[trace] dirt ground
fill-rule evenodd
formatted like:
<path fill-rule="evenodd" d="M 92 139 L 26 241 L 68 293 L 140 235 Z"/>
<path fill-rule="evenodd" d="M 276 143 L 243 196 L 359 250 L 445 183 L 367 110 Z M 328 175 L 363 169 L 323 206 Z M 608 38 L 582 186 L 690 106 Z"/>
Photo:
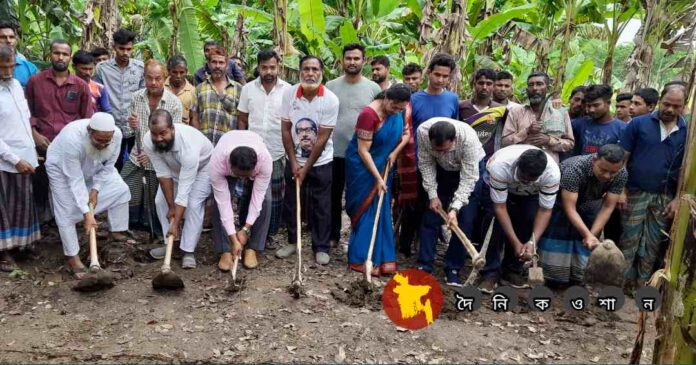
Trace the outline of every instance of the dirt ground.
<path fill-rule="evenodd" d="M 21 260 L 19 264 L 27 275 L 21 278 L 0 274 L 0 362 L 46 363 L 185 362 L 227 363 L 231 362 L 388 363 L 627 363 L 635 335 L 638 313 L 631 300 L 614 316 L 596 310 L 577 317 L 565 312 L 557 304 L 551 312 L 541 314 L 520 308 L 514 313 L 496 313 L 485 307 L 471 314 L 457 313 L 447 306 L 432 326 L 418 331 L 407 331 L 396 327 L 380 309 L 349 306 L 335 296 L 361 277 L 347 270 L 345 257 L 340 248 L 333 249 L 331 265 L 319 267 L 314 264 L 308 237 L 304 239 L 305 295 L 296 301 L 286 290 L 291 281 L 295 259 L 278 260 L 268 251 L 259 256 L 260 266 L 254 271 L 239 269 L 247 284 L 241 292 L 231 293 L 226 290 L 231 276 L 217 271 L 217 259 L 211 251 L 210 233 L 204 233 L 198 249 L 198 269 L 183 271 L 178 260 L 173 261 L 173 269 L 185 281 L 186 289 L 173 293 L 160 293 L 152 289 L 151 280 L 159 271 L 161 263 L 148 260 L 144 252 L 153 245 L 124 246 L 116 243 L 103 243 L 102 260 L 118 279 L 114 288 L 102 292 L 86 294 L 71 290 L 74 282 L 63 269 L 62 249 L 56 236 L 45 237 L 37 246 L 38 258 Z M 650 363 L 654 336 L 654 320 L 649 320 L 642 361 Z M 413 259 L 400 258 L 400 268 L 414 267 Z M 142 243 L 147 241 L 146 233 L 138 233 Z M 441 261 L 435 274 L 442 279 Z M 445 294 L 452 295 L 452 291 L 442 287 Z"/>

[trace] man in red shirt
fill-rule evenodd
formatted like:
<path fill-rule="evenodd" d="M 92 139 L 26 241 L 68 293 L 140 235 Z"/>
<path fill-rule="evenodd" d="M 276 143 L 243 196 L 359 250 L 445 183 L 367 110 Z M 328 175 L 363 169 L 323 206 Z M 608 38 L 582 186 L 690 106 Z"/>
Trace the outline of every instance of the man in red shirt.
<path fill-rule="evenodd" d="M 77 76 L 69 72 L 68 68 L 71 58 L 71 47 L 65 40 L 54 40 L 51 44 L 51 67 L 31 77 L 26 85 L 25 93 L 31 116 L 30 120 L 33 138 L 40 157 L 45 157 L 46 151 L 51 141 L 55 138 L 65 125 L 75 120 L 90 118 L 94 112 L 95 108 L 88 84 Z M 52 215 L 48 206 L 48 178 L 42 162 L 34 177 L 34 189 L 36 205 L 40 215 L 45 220 Z"/>

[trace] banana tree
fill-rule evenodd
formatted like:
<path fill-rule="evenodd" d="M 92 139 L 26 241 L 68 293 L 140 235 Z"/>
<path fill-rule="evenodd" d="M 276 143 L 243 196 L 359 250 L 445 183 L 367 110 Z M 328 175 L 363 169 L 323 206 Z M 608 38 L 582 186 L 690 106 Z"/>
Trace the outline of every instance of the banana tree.
<path fill-rule="evenodd" d="M 112 35 L 118 28 L 118 22 L 119 12 L 117 0 L 88 0 L 79 19 L 82 24 L 82 35 L 80 45 L 81 49 L 91 50 L 96 47 L 102 47 L 110 50 L 113 45 Z"/>
<path fill-rule="evenodd" d="M 663 40 L 668 39 L 676 33 L 681 31 L 681 27 L 686 25 L 687 16 L 696 4 L 691 0 L 641 0 L 645 15 L 641 27 L 634 40 L 635 47 L 627 62 L 628 74 L 626 78 L 625 89 L 633 90 L 650 85 L 650 75 L 656 48 L 662 44 Z"/>
<path fill-rule="evenodd" d="M 633 19 L 640 9 L 640 3 L 636 0 L 593 0 L 598 11 L 602 13 L 601 17 L 604 30 L 607 35 L 607 55 L 602 70 L 602 82 L 608 85 L 612 85 L 612 80 L 614 57 L 618 40 L 631 19 Z"/>

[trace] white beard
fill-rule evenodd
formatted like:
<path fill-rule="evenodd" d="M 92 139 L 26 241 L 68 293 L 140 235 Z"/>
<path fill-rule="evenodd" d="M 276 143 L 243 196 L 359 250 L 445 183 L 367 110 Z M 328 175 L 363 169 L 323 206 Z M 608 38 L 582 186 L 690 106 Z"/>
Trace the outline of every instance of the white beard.
<path fill-rule="evenodd" d="M 89 138 L 86 143 L 85 148 L 87 156 L 95 161 L 103 162 L 107 160 L 112 155 L 113 149 L 113 144 L 111 144 L 103 150 L 99 150 L 93 146 Z"/>

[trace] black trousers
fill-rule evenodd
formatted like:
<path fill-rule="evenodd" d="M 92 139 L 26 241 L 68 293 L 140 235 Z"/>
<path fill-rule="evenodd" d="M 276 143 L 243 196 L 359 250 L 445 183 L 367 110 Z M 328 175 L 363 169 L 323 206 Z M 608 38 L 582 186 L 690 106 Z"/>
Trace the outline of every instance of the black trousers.
<path fill-rule="evenodd" d="M 123 138 L 121 142 L 121 150 L 119 154 L 118 158 L 115 164 L 115 166 L 118 172 L 122 170 L 124 163 L 124 157 L 126 153 L 126 151 L 129 151 L 134 147 L 135 143 L 135 136 L 127 138 Z"/>
<path fill-rule="evenodd" d="M 342 223 L 343 199 L 343 193 L 345 189 L 345 158 L 334 157 L 332 164 L 333 164 L 332 172 L 333 174 L 331 188 L 331 202 L 332 206 L 331 211 L 331 229 L 330 240 L 338 242 L 340 238 Z"/>
<path fill-rule="evenodd" d="M 301 206 L 302 211 L 307 212 L 309 220 L 311 223 L 310 227 L 312 240 L 312 248 L 315 253 L 320 252 L 329 253 L 330 249 L 331 207 L 332 162 L 324 165 L 312 168 L 308 173 L 302 185 L 307 189 L 301 189 L 301 197 L 300 198 L 302 202 L 309 200 L 309 204 Z M 294 245 L 296 241 L 297 228 L 296 211 L 297 204 L 296 199 L 296 183 L 293 178 L 290 163 L 286 163 L 285 176 L 286 183 L 284 203 L 284 215 L 287 223 L 288 231 L 288 243 Z M 309 199 L 304 199 L 302 195 L 309 194 Z"/>
<path fill-rule="evenodd" d="M 418 194 L 416 202 L 405 207 L 404 208 L 400 229 L 399 242 L 399 251 L 403 253 L 407 252 L 411 252 L 413 243 L 420 226 L 424 214 L 428 206 L 429 201 L 428 196 L 423 187 L 422 177 L 419 170 L 417 173 L 417 184 Z"/>

